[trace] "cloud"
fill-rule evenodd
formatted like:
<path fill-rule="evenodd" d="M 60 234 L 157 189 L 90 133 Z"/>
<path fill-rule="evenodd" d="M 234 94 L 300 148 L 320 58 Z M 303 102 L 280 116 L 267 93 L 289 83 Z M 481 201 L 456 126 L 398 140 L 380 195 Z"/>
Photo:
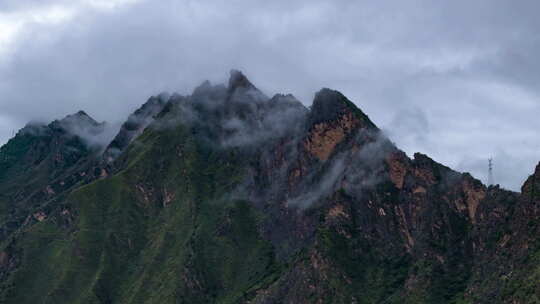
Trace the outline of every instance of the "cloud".
<path fill-rule="evenodd" d="M 137 1 L 65 0 L 23 1 L 4 0 L 0 4 L 0 121 L 15 129 L 34 119 L 49 121 L 83 109 L 98 120 L 121 121 L 149 97 L 163 91 L 187 93 L 206 78 L 221 84 L 230 68 L 242 69 L 268 97 L 278 93 L 292 93 L 306 105 L 310 105 L 313 94 L 322 87 L 337 89 L 354 101 L 409 154 L 418 151 L 428 154 L 438 161 L 480 176 L 482 171 L 475 166 L 467 166 L 467 160 L 485 158 L 503 151 L 512 159 L 521 162 L 508 185 L 513 189 L 533 169 L 525 167 L 538 161 L 538 140 L 534 130 L 538 130 L 540 63 L 536 58 L 540 50 L 540 37 L 536 32 L 540 22 L 536 15 L 540 5 L 537 1 L 438 1 L 416 0 L 404 2 L 386 1 L 251 1 L 237 0 L 157 1 L 143 0 Z M 0 131 L 0 143 L 6 142 L 11 132 Z M 422 116 L 428 121 L 428 131 L 422 129 Z"/>
<path fill-rule="evenodd" d="M 430 138 L 430 130 L 431 128 L 429 120 L 425 112 L 417 106 L 409 106 L 411 107 L 406 107 L 394 115 L 394 118 L 385 126 L 387 135 L 400 141 L 400 148 L 409 150 L 419 146 L 425 146 L 429 144 L 434 144 L 429 142 Z"/>
<path fill-rule="evenodd" d="M 310 191 L 303 193 L 298 196 L 288 200 L 286 204 L 289 206 L 297 207 L 301 209 L 306 209 L 310 207 L 320 199 L 331 194 L 335 191 L 336 185 L 340 180 L 343 176 L 344 169 L 346 168 L 345 163 L 343 156 L 337 156 L 333 161 L 329 168 L 326 170 L 326 174 L 320 177 L 320 179 Z"/>
<path fill-rule="evenodd" d="M 189 125 L 196 129 L 199 137 L 203 137 L 213 143 L 225 148 L 232 147 L 244 147 L 254 145 L 260 146 L 270 141 L 296 135 L 303 130 L 305 120 L 309 110 L 293 96 L 277 94 L 270 99 L 250 83 L 241 72 L 231 70 L 231 78 L 228 88 L 223 85 L 212 85 L 208 80 L 197 87 L 190 96 L 174 96 L 168 101 L 175 105 L 163 118 L 154 122 L 150 127 L 158 129 L 175 127 L 179 124 Z M 247 86 L 241 81 L 235 84 L 233 80 L 235 75 L 247 83 Z"/>
<path fill-rule="evenodd" d="M 6 116 L 2 116 L 0 113 L 0 138 L 6 139 L 13 137 L 17 131 L 14 126 L 18 125 L 19 123 L 15 121 L 13 121 L 10 117 Z"/>
<path fill-rule="evenodd" d="M 308 184 L 312 183 L 314 184 L 305 188 L 310 191 L 303 191 L 297 196 L 287 199 L 287 205 L 298 207 L 302 209 L 308 208 L 316 204 L 318 200 L 334 193 L 340 188 L 346 191 L 348 195 L 352 196 L 358 199 L 362 196 L 365 191 L 370 189 L 385 179 L 385 173 L 387 169 L 385 160 L 389 153 L 395 150 L 391 143 L 383 133 L 364 130 L 360 130 L 355 136 L 354 140 L 359 146 L 358 150 L 352 149 L 341 153 L 332 158 L 326 169 L 322 170 L 323 176 L 319 175 L 320 171 L 313 172 L 306 179 Z"/>
<path fill-rule="evenodd" d="M 77 136 L 90 148 L 102 150 L 108 145 L 119 130 L 119 126 L 105 122 L 99 123 L 90 117 L 83 111 L 67 116 L 61 120 L 57 120 L 50 124 L 49 126 L 54 129 L 59 128 L 64 129 L 71 136 Z M 36 128 L 31 127 L 27 127 L 22 130 L 29 129 L 30 132 L 35 132 Z M 39 124 L 44 127 L 44 124 Z"/>

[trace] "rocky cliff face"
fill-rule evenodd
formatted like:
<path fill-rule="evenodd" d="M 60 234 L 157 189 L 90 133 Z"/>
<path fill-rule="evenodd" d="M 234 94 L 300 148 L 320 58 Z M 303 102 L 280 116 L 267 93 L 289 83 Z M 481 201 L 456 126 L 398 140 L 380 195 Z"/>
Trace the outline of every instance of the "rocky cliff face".
<path fill-rule="evenodd" d="M 233 70 L 228 86 L 204 83 L 189 96 L 153 97 L 130 117 L 105 151 L 93 149 L 80 135 L 56 135 L 54 124 L 39 127 L 30 137 L 22 131 L 0 150 L 0 189 L 7 189 L 0 198 L 3 210 L 3 239 L 0 251 L 0 295 L 4 303 L 34 303 L 36 298 L 48 303 L 538 303 L 540 274 L 539 213 L 540 165 L 524 185 L 521 194 L 486 186 L 468 174 L 456 172 L 419 153 L 412 159 L 395 147 L 361 110 L 340 93 L 326 88 L 318 92 L 309 110 L 291 95 L 264 96 L 242 73 Z M 40 172 L 44 177 L 35 183 L 21 182 Z M 90 121 L 79 112 L 77 120 Z M 8 177 L 21 171 L 19 180 Z M 23 205 L 20 198 L 33 198 Z"/>

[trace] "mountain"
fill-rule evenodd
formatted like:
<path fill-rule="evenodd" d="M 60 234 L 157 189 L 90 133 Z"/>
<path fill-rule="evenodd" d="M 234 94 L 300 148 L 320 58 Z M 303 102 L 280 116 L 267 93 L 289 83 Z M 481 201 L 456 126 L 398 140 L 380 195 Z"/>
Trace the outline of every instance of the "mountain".
<path fill-rule="evenodd" d="M 321 89 L 308 109 L 292 95 L 266 96 L 239 71 L 232 71 L 228 86 L 203 83 L 189 95 L 155 96 L 131 115 L 108 146 L 97 148 L 90 139 L 99 135 L 100 125 L 81 112 L 69 117 L 86 132 L 59 121 L 46 125 L 28 125 L 0 149 L 0 202 L 2 209 L 0 260 L 0 303 L 89 303 L 540 303 L 540 165 L 517 193 L 484 184 L 467 173 L 459 173 L 417 152 L 412 159 L 398 149 L 359 108 L 342 94 L 330 89 Z"/>
<path fill-rule="evenodd" d="M 0 229 L 2 240 L 7 238 L 24 223 L 31 221 L 40 215 L 31 213 L 37 206 L 44 207 L 48 201 L 61 197 L 88 174 L 86 170 L 93 158 L 99 154 L 99 150 L 96 145 L 104 130 L 105 124 L 97 122 L 81 111 L 49 124 L 30 123 L 18 132 L 19 133 L 0 149 L 0 216 L 2 220 L 2 225 Z"/>
<path fill-rule="evenodd" d="M 155 116 L 162 110 L 166 103 L 166 95 L 163 94 L 159 96 L 153 96 L 144 104 L 128 117 L 127 121 L 122 125 L 119 132 L 109 144 L 103 154 L 104 160 L 109 163 L 113 161 L 117 156 L 123 152 L 134 139 L 140 135 L 149 124 L 153 121 Z"/>

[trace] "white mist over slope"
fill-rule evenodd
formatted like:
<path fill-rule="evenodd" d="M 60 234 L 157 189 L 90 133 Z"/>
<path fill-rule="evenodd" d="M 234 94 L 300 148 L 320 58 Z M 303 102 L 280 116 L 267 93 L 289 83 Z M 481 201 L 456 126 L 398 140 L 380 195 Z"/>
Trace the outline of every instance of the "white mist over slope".
<path fill-rule="evenodd" d="M 0 3 L 0 143 L 5 143 L 12 133 L 31 120 L 49 121 L 83 109 L 98 121 L 121 122 L 150 96 L 165 91 L 187 94 L 206 78 L 221 84 L 230 68 L 240 68 L 268 97 L 278 93 L 292 93 L 306 105 L 310 105 L 313 94 L 322 87 L 337 89 L 356 103 L 407 153 L 422 152 L 445 164 L 484 179 L 487 174 L 487 157 L 494 156 L 496 181 L 516 191 L 540 158 L 540 143 L 538 139 L 540 104 L 538 84 L 540 80 L 540 39 L 535 31 L 540 25 L 537 13 L 540 3 L 528 0 L 513 2 L 494 0 L 437 2 L 418 0 L 397 3 L 393 1 L 361 2 L 335 1 L 174 1 L 125 0 L 107 1 L 88 0 L 72 1 L 61 0 L 25 1 L 5 0 Z"/>

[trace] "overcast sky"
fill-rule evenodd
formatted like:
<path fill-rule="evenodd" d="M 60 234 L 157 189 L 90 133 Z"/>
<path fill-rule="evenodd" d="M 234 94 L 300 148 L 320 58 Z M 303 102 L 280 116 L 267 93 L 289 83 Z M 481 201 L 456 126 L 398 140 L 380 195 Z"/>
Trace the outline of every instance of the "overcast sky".
<path fill-rule="evenodd" d="M 0 145 L 29 120 L 52 120 L 83 109 L 97 120 L 120 121 L 151 95 L 164 91 L 187 94 L 202 81 L 224 82 L 231 68 L 241 69 L 265 94 L 292 93 L 308 106 L 315 92 L 324 86 L 339 90 L 352 100 L 408 154 L 420 151 L 459 171 L 468 171 L 486 182 L 488 156 L 494 156 L 496 182 L 516 191 L 540 159 L 540 17 L 540 1 L 477 0 L 473 1 L 326 1 L 308 0 L 304 1 L 166 0 L 0 0 Z"/>

